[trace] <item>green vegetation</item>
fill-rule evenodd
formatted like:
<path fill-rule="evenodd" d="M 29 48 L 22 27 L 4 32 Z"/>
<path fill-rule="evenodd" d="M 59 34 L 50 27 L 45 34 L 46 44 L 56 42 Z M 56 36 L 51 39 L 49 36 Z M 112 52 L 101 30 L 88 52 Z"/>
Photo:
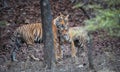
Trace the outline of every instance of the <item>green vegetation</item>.
<path fill-rule="evenodd" d="M 73 7 L 74 8 L 83 7 L 87 12 L 87 10 L 92 9 L 92 14 L 93 12 L 95 16 L 93 17 L 88 20 L 86 20 L 84 21 L 86 25 L 86 28 L 90 31 L 102 30 L 100 29 L 107 31 L 109 35 L 113 36 L 117 36 L 120 37 L 120 10 L 118 6 L 119 3 L 120 5 L 120 0 L 106 0 L 99 2 L 101 4 L 94 3 L 96 2 L 88 3 L 88 5 L 84 5 L 81 3 L 78 4 Z M 101 3 L 101 2 L 105 4 L 104 5 L 102 4 Z"/>
<path fill-rule="evenodd" d="M 7 22 L 5 21 L 0 21 L 0 26 L 6 26 Z"/>

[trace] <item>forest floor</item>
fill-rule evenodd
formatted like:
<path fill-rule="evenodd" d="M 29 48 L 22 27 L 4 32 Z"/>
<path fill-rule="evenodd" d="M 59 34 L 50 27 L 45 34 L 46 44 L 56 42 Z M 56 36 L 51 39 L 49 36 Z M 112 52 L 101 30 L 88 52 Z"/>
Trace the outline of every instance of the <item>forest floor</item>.
<path fill-rule="evenodd" d="M 33 50 L 34 51 L 30 52 L 40 59 L 40 61 L 35 61 L 32 59 L 28 59 L 27 48 L 25 44 L 24 43 L 18 52 L 17 50 L 17 56 L 18 62 L 12 62 L 10 56 L 12 48 L 10 47 L 12 34 L 17 27 L 24 24 L 31 23 L 41 22 L 41 16 L 39 0 L 24 0 L 14 1 L 10 0 L 5 2 L 8 4 L 4 6 L 1 1 L 0 4 L 0 24 L 4 24 L 2 25 L 0 25 L 0 72 L 94 72 L 89 69 L 88 57 L 87 54 L 82 48 L 80 52 L 79 51 L 78 63 L 76 64 L 73 63 L 71 58 L 70 55 L 69 45 L 66 45 L 65 47 L 66 49 L 64 53 L 65 53 L 65 57 L 58 65 L 54 65 L 54 66 L 51 70 L 47 70 L 43 65 L 43 44 L 36 44 L 34 48 L 38 50 L 37 51 Z M 93 38 L 92 43 L 93 50 L 92 53 L 93 63 L 94 67 L 97 72 L 119 72 L 120 70 L 120 38 L 112 37 L 108 36 L 106 32 L 104 31 L 96 31 L 92 33 L 91 34 Z M 75 9 L 71 8 L 74 6 L 74 3 L 72 3 L 68 0 L 50 0 L 51 4 L 52 14 L 53 18 L 54 18 L 59 15 L 60 11 L 61 12 L 66 15 L 68 14 L 70 15 L 69 19 L 69 23 L 71 27 L 80 26 L 84 26 L 84 20 L 88 19 L 87 18 L 87 17 L 84 13 L 80 8 Z M 3 25 L 6 24 L 8 25 Z"/>

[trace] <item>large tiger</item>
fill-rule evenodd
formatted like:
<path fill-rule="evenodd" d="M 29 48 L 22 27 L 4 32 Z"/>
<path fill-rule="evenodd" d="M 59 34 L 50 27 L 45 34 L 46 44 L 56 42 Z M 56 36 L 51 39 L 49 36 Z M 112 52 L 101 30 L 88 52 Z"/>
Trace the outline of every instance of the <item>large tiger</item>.
<path fill-rule="evenodd" d="M 22 42 L 26 43 L 27 47 L 30 48 L 28 47 L 35 44 L 33 43 L 40 43 L 42 40 L 42 36 L 44 31 L 42 29 L 42 24 L 40 23 L 36 23 L 32 24 L 29 24 L 21 26 L 16 29 L 14 33 L 15 41 L 15 47 L 12 53 L 12 57 L 11 55 L 13 61 L 14 61 L 18 60 L 16 58 L 16 50 L 18 50 Z M 62 58 L 61 50 L 59 42 L 59 37 L 60 37 L 59 33 L 60 35 L 60 30 L 62 30 L 67 29 L 68 25 L 67 27 L 68 23 L 68 16 L 69 15 L 65 16 L 62 14 L 59 15 L 59 16 L 54 19 L 53 19 L 52 23 L 52 27 L 54 38 L 54 42 L 55 56 L 56 62 L 57 60 Z M 33 54 L 32 56 L 35 60 L 37 58 L 34 58 Z M 66 38 L 69 38 L 69 36 L 66 36 Z"/>

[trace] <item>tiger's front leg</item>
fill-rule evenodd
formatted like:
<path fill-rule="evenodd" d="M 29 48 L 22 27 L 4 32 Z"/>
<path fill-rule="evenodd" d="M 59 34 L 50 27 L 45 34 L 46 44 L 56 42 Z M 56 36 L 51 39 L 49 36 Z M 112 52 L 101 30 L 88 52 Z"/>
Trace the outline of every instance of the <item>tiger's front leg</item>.
<path fill-rule="evenodd" d="M 15 43 L 13 47 L 14 47 L 12 52 L 11 57 L 12 61 L 18 61 L 16 58 L 16 53 L 18 49 L 19 51 L 20 45 L 20 40 L 16 38 L 15 41 Z"/>
<path fill-rule="evenodd" d="M 55 56 L 56 61 L 59 61 L 57 60 L 61 59 L 61 52 L 59 43 L 57 43 L 57 42 L 54 38 L 54 44 Z"/>

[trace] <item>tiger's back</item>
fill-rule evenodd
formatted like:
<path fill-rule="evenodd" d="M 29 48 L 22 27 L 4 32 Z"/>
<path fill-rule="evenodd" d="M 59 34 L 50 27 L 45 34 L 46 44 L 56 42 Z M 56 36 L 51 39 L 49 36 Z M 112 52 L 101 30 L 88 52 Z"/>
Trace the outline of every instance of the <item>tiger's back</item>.
<path fill-rule="evenodd" d="M 15 30 L 14 35 L 17 39 L 21 39 L 22 40 L 28 45 L 33 45 L 36 40 L 36 43 L 38 39 L 38 41 L 41 40 L 42 40 L 42 24 L 38 23 L 33 23 L 35 24 L 30 24 L 24 25 L 19 27 Z"/>

